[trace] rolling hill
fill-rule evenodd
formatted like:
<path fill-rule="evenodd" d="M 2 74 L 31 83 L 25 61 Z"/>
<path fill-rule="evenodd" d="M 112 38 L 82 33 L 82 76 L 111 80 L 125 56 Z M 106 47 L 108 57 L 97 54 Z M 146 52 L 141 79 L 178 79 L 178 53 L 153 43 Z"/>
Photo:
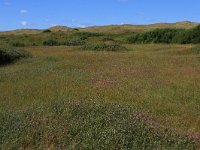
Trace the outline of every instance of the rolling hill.
<path fill-rule="evenodd" d="M 60 31 L 65 32 L 75 31 L 78 30 L 84 32 L 92 32 L 111 33 L 117 33 L 136 32 L 142 32 L 152 30 L 158 28 L 192 28 L 200 24 L 199 23 L 186 21 L 184 21 L 182 22 L 170 23 L 161 23 L 146 25 L 134 25 L 130 24 L 118 25 L 97 26 L 93 26 L 84 28 L 72 28 L 64 26 L 55 26 L 48 29 L 52 31 L 52 32 L 56 32 Z M 38 34 L 43 32 L 45 30 L 39 29 L 18 29 L 20 30 L 15 30 L 3 32 L 0 32 L 0 35 L 4 34 L 5 35 L 14 34 L 18 35 L 23 34 Z"/>

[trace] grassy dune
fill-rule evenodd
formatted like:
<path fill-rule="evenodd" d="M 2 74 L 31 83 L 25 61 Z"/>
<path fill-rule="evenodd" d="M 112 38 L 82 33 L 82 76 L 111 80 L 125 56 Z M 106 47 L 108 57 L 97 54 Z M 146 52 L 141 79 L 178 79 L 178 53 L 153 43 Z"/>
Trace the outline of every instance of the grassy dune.
<path fill-rule="evenodd" d="M 98 26 L 93 26 L 85 28 L 75 28 L 78 30 L 82 32 L 91 32 L 110 33 L 119 33 L 138 32 L 142 32 L 151 30 L 159 28 L 182 28 L 187 29 L 196 27 L 196 26 L 200 24 L 198 23 L 186 21 L 182 21 L 184 22 L 168 23 L 160 23 L 148 25 L 134 25 L 130 24 L 120 25 L 116 25 Z M 21 30 L 16 30 L 4 32 L 0 32 L 0 35 L 21 35 L 25 34 L 29 35 L 34 34 L 40 34 L 44 31 L 43 30 L 33 29 L 23 29 Z M 51 27 L 50 30 L 54 32 L 62 31 L 67 33 L 68 32 L 74 31 L 74 29 L 69 27 L 63 26 L 54 26 L 56 27 Z"/>
<path fill-rule="evenodd" d="M 14 64 L 0 67 L 0 147 L 3 149 L 7 148 L 16 149 L 54 149 L 58 148 L 65 149 L 161 149 L 197 149 L 200 130 L 200 91 L 200 66 L 199 47 L 194 45 L 155 45 L 125 45 L 130 51 L 114 52 L 82 51 L 77 47 L 34 47 L 24 48 L 33 54 L 33 58 L 23 59 Z"/>
<path fill-rule="evenodd" d="M 184 22 L 170 23 L 160 23 L 148 25 L 133 25 L 129 24 L 125 25 L 117 25 L 103 26 L 99 26 L 89 27 L 84 29 L 80 29 L 81 31 L 94 32 L 112 33 L 134 32 L 142 32 L 151 30 L 159 28 L 184 28 L 184 29 L 188 28 L 192 28 L 198 25 L 198 23 L 191 22 L 185 21 Z"/>

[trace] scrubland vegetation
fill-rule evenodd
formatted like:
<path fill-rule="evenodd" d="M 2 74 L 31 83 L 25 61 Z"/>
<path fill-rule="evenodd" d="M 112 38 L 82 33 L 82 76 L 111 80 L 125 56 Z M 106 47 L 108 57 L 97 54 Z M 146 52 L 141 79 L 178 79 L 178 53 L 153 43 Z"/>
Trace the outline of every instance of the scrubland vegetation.
<path fill-rule="evenodd" d="M 200 26 L 197 26 L 197 27 L 190 29 L 175 29 L 171 28 L 161 29 L 155 29 L 155 30 L 142 33 L 139 33 L 132 36 L 128 38 L 128 42 L 131 43 L 169 43 L 186 44 L 195 44 L 200 43 Z"/>
<path fill-rule="evenodd" d="M 132 32 L 126 33 L 128 32 L 120 33 L 99 33 L 85 32 L 74 30 L 67 32 L 62 31 L 54 32 L 53 32 L 49 30 L 45 30 L 42 32 L 38 34 L 28 35 L 24 34 L 16 35 L 0 35 L 1 44 L 5 44 L 5 43 L 15 47 L 36 46 L 58 46 L 62 45 L 71 46 L 78 46 L 87 44 L 88 42 L 91 43 L 96 44 L 93 42 L 106 41 L 116 41 L 121 44 L 122 43 L 126 44 L 127 43 L 131 44 L 135 43 L 142 44 L 146 43 L 146 44 L 150 43 L 154 43 L 187 44 L 195 44 L 200 43 L 200 25 L 193 28 L 188 29 L 172 28 L 166 28 L 156 29 L 148 31 L 136 33 L 137 32 Z"/>
<path fill-rule="evenodd" d="M 56 31 L 49 29 L 36 34 L 0 34 L 0 58 L 1 62 L 0 71 L 0 149 L 146 149 L 181 149 L 191 150 L 200 148 L 200 91 L 200 44 L 199 36 L 200 26 L 194 28 L 184 29 L 176 28 L 154 29 L 142 32 L 129 32 L 111 33 L 99 32 L 79 31 L 79 29 L 72 29 L 65 31 Z"/>

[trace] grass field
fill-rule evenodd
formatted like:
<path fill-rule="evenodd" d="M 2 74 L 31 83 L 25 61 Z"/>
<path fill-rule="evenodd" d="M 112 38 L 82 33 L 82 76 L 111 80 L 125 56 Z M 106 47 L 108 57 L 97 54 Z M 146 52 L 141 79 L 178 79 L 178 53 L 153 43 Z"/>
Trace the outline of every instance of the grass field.
<path fill-rule="evenodd" d="M 28 47 L 23 49 L 32 52 L 33 58 L 23 59 L 14 64 L 0 67 L 0 147 L 3 149 L 55 149 L 59 148 L 64 149 L 172 149 L 197 149 L 199 141 L 200 129 L 200 55 L 199 57 L 200 47 L 196 45 L 178 45 L 151 44 L 147 45 L 124 45 L 130 50 L 119 52 L 106 52 L 82 51 L 77 47 Z"/>

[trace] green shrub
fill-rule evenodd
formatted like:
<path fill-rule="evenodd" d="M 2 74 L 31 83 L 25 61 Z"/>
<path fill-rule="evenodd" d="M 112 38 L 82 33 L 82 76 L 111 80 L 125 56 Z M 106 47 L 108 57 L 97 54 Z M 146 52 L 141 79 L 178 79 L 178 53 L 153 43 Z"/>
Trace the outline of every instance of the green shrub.
<path fill-rule="evenodd" d="M 79 31 L 79 29 L 77 28 L 75 28 L 74 31 Z"/>
<path fill-rule="evenodd" d="M 84 43 L 86 42 L 80 39 L 71 39 L 73 40 L 69 40 L 64 43 L 64 45 L 71 46 L 78 46 L 86 44 Z"/>
<path fill-rule="evenodd" d="M 51 39 L 51 40 L 44 41 L 43 44 L 45 46 L 58 46 L 59 45 L 58 41 L 54 40 Z"/>
<path fill-rule="evenodd" d="M 200 43 L 200 25 L 198 26 L 192 30 L 191 31 L 190 35 L 191 33 L 191 40 L 192 38 L 191 43 L 193 43 L 195 44 Z"/>
<path fill-rule="evenodd" d="M 52 31 L 48 29 L 47 29 L 42 32 L 44 33 L 51 33 Z"/>
<path fill-rule="evenodd" d="M 183 31 L 178 33 L 175 37 L 174 39 L 174 43 L 187 44 L 191 43 L 195 44 L 200 43 L 200 25 L 192 29 L 188 30 L 183 30 Z"/>
<path fill-rule="evenodd" d="M 200 43 L 200 25 L 196 27 L 195 28 L 186 30 L 184 29 L 172 29 L 168 28 L 164 29 L 155 29 L 155 30 L 142 33 L 138 33 L 128 37 L 126 41 L 129 43 L 172 43 L 187 44 L 191 43 L 195 44 Z"/>
<path fill-rule="evenodd" d="M 127 38 L 128 43 L 172 43 L 174 38 L 178 33 L 182 31 L 181 29 L 171 29 L 165 28 L 167 29 L 155 29 L 155 30 L 142 33 L 134 34 L 134 35 Z"/>
<path fill-rule="evenodd" d="M 87 44 L 82 46 L 81 48 L 82 50 L 86 50 L 101 51 L 120 51 L 127 50 L 127 48 L 123 46 L 116 44 L 112 44 L 100 43 L 98 44 Z"/>
<path fill-rule="evenodd" d="M 21 58 L 31 57 L 31 54 L 28 52 L 22 50 L 18 50 L 14 48 L 6 47 L 2 47 L 1 45 L 0 50 L 0 64 L 3 65 L 1 64 L 6 64 L 11 63 Z"/>

